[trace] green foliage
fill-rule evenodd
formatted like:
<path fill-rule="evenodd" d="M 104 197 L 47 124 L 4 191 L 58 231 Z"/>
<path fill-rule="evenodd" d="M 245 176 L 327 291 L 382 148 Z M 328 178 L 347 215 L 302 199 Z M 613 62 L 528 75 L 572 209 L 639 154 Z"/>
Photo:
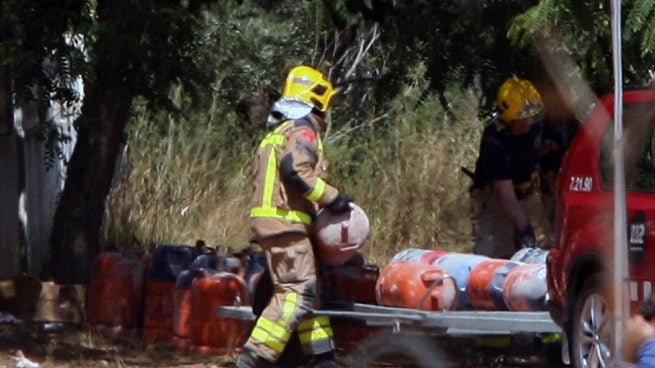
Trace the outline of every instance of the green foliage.
<path fill-rule="evenodd" d="M 270 89 L 279 90 L 282 84 L 285 72 L 290 67 L 298 63 L 310 63 L 314 51 L 313 22 L 315 15 L 312 4 L 308 2 L 295 2 L 294 6 L 278 5 L 269 13 L 262 8 L 256 7 L 252 1 L 245 0 L 241 5 L 229 2 L 214 8 L 214 11 L 208 14 L 208 32 L 206 36 L 212 43 L 211 47 L 215 55 L 214 67 L 218 76 L 219 93 L 228 101 L 235 103 L 241 98 L 262 89 Z M 296 19 L 311 20 L 307 22 L 295 22 Z"/>
<path fill-rule="evenodd" d="M 223 243 L 242 239 L 247 234 L 246 215 L 247 198 L 241 193 L 249 188 L 250 161 L 254 143 L 231 140 L 230 128 L 236 117 L 222 106 L 214 105 L 213 110 L 200 111 L 187 115 L 148 112 L 143 103 L 137 103 L 135 107 L 136 115 L 127 133 L 128 137 L 125 152 L 126 164 L 120 169 L 108 201 L 103 230 L 103 243 L 117 245 L 121 248 L 133 248 L 140 245 L 145 249 L 150 243 L 175 242 L 192 244 L 197 238 Z M 192 106 L 189 98 L 181 89 L 177 89 L 170 97 L 183 110 L 188 111 Z M 212 115 L 223 115 L 222 121 L 212 120 Z"/>
<path fill-rule="evenodd" d="M 450 86 L 445 95 L 449 104 L 459 118 L 450 120 L 434 94 L 429 93 L 429 82 L 422 76 L 426 68 L 419 62 L 382 119 L 389 129 L 381 131 L 376 126 L 369 126 L 337 139 L 329 139 L 326 148 L 331 165 L 329 181 L 351 195 L 368 213 L 372 222 L 373 234 L 366 247 L 367 259 L 383 263 L 397 251 L 410 246 L 465 251 L 470 251 L 468 213 L 468 179 L 460 171 L 460 166 L 472 166 L 475 158 L 481 125 L 476 116 L 478 94 L 456 85 Z M 177 119 L 168 114 L 151 114 L 142 109 L 129 132 L 127 144 L 129 155 L 129 175 L 120 178 L 110 196 L 103 232 L 106 243 L 135 246 L 134 237 L 144 245 L 154 242 L 172 242 L 192 244 L 198 238 L 205 239 L 210 246 L 227 245 L 237 248 L 247 245 L 248 227 L 247 216 L 251 192 L 251 164 L 256 142 L 248 140 L 233 140 L 231 128 L 238 123 L 217 94 L 213 110 L 196 112 L 183 119 Z M 173 97 L 184 111 L 187 107 L 185 94 L 181 90 Z M 222 121 L 215 121 L 212 116 L 222 116 Z M 334 114 L 334 120 L 348 119 Z"/>
<path fill-rule="evenodd" d="M 35 101 L 42 106 L 48 106 L 50 100 L 55 99 L 68 103 L 79 102 L 80 98 L 72 89 L 72 80 L 86 70 L 84 64 L 79 62 L 84 58 L 83 51 L 75 45 L 71 37 L 75 28 L 80 27 L 88 21 L 88 13 L 84 13 L 86 1 L 3 1 L 0 5 L 0 65 L 7 67 L 11 74 L 15 88 L 14 97 L 19 104 Z"/>
<path fill-rule="evenodd" d="M 128 176 L 118 180 L 110 197 L 104 233 L 107 242 L 131 243 L 133 235 L 144 243 L 153 241 L 190 242 L 202 236 L 212 243 L 246 244 L 250 156 L 263 128 L 249 126 L 234 114 L 235 106 L 245 97 L 281 87 L 286 69 L 298 63 L 310 64 L 326 72 L 341 90 L 334 104 L 327 142 L 334 182 L 354 196 L 373 218 L 374 232 L 369 249 L 382 259 L 400 246 L 468 247 L 467 179 L 459 173 L 460 166 L 472 167 L 480 128 L 478 116 L 490 113 L 498 86 L 508 75 L 539 76 L 541 69 L 533 51 L 542 46 L 538 39 L 545 34 L 559 37 L 556 47 L 569 51 L 595 90 L 611 87 L 611 61 L 608 4 L 599 0 L 488 1 L 480 0 L 437 1 L 353 0 L 296 1 L 287 0 L 191 1 L 162 0 L 152 1 L 26 1 L 8 0 L 0 3 L 0 65 L 11 70 L 19 103 L 35 99 L 73 101 L 79 99 L 68 86 L 79 75 L 83 76 L 89 91 L 108 91 L 129 101 L 136 100 L 126 139 L 130 162 Z M 624 63 L 627 83 L 643 84 L 653 63 L 655 0 L 625 1 Z M 84 47 L 75 47 L 64 35 L 78 35 Z M 47 55 L 54 62 L 46 74 L 41 64 Z"/>
<path fill-rule="evenodd" d="M 512 19 L 525 10 L 522 2 L 467 0 L 465 1 L 418 1 L 406 2 L 384 1 L 374 3 L 374 8 L 378 6 L 383 15 L 381 21 L 383 32 L 382 41 L 386 52 L 392 56 L 394 61 L 388 66 L 389 74 L 384 76 L 382 81 L 383 93 L 392 95 L 398 92 L 398 88 L 403 79 L 398 79 L 407 73 L 407 63 L 421 58 L 427 62 L 426 76 L 431 84 L 431 90 L 440 93 L 453 81 L 462 81 L 466 87 L 481 87 L 482 114 L 486 115 L 493 107 L 493 97 L 503 80 L 512 74 L 527 75 L 532 72 L 533 65 L 528 50 L 510 45 L 506 33 Z M 440 94 L 439 99 L 444 104 L 444 97 Z"/>
<path fill-rule="evenodd" d="M 631 42 L 634 38 L 638 38 L 637 40 L 641 48 L 641 56 L 652 58 L 655 51 L 655 22 L 652 21 L 655 17 L 655 0 L 642 0 L 640 1 L 634 1 L 626 3 L 628 10 L 628 16 L 626 20 L 626 27 L 627 31 L 625 37 L 626 41 Z"/>
<path fill-rule="evenodd" d="M 532 45 L 536 47 L 545 47 L 539 37 L 552 37 L 559 48 L 567 50 L 579 66 L 581 71 L 592 87 L 599 95 L 608 91 L 613 87 L 612 58 L 612 43 L 610 30 L 611 10 L 608 2 L 598 0 L 566 1 L 544 0 L 516 18 L 508 34 L 515 45 Z M 642 86 L 650 82 L 649 71 L 652 67 L 654 58 L 655 35 L 655 2 L 651 0 L 623 1 L 622 12 L 623 20 L 622 24 L 623 36 L 622 43 L 624 84 Z"/>
<path fill-rule="evenodd" d="M 468 92 L 460 85 L 452 84 L 444 94 L 457 119 L 451 119 L 434 93 L 429 92 L 430 83 L 423 77 L 425 66 L 418 62 L 401 91 L 392 102 L 386 118 L 389 129 L 383 134 L 370 129 L 328 145 L 329 151 L 331 179 L 367 211 L 372 223 L 373 232 L 366 249 L 367 258 L 385 262 L 396 252 L 407 247 L 434 248 L 470 252 L 470 225 L 468 221 L 468 192 L 469 180 L 460 170 L 461 166 L 472 167 L 476 156 L 481 125 L 477 117 L 477 94 Z"/>

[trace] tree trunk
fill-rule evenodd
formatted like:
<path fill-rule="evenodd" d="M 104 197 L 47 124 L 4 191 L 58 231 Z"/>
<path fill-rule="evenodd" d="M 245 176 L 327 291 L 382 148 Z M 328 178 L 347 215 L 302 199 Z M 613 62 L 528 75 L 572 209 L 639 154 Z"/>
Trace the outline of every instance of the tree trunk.
<path fill-rule="evenodd" d="M 81 116 L 77 123 L 78 128 L 78 140 L 68 166 L 66 183 L 53 220 L 53 227 L 50 239 L 50 249 L 52 256 L 44 268 L 58 283 L 86 283 L 89 279 L 93 259 L 100 253 L 100 230 L 105 209 L 105 201 L 111 185 L 115 163 L 127 121 L 134 92 L 130 87 L 131 76 L 125 73 L 131 70 L 122 68 L 126 65 L 115 59 L 120 56 L 107 51 L 115 50 L 121 37 L 137 37 L 122 20 L 129 9 L 128 0 L 113 0 L 109 1 L 98 1 L 98 21 L 112 31 L 101 33 L 93 48 L 93 66 L 95 78 L 87 86 Z"/>
<path fill-rule="evenodd" d="M 105 200 L 108 194 L 113 176 L 115 163 L 124 129 L 128 118 L 131 98 L 123 94 L 102 90 L 86 95 L 77 143 L 68 167 L 66 184 L 55 214 L 50 242 L 52 256 L 45 268 L 58 283 L 86 283 L 89 279 L 92 261 L 100 251 L 100 230 L 105 209 Z"/>

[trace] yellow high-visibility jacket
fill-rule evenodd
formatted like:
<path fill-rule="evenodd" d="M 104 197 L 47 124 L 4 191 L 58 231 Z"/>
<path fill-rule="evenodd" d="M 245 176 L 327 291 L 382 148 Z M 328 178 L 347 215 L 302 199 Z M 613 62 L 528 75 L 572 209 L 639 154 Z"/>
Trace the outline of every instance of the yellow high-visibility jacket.
<path fill-rule="evenodd" d="M 327 163 L 324 157 L 322 143 L 318 133 L 320 130 L 319 123 L 309 115 L 305 118 L 284 121 L 264 137 L 259 146 L 253 172 L 254 183 L 252 204 L 250 212 L 251 224 L 251 242 L 262 238 L 289 232 L 298 232 L 308 234 L 310 226 L 318 210 L 332 202 L 339 193 L 337 189 L 326 183 Z"/>

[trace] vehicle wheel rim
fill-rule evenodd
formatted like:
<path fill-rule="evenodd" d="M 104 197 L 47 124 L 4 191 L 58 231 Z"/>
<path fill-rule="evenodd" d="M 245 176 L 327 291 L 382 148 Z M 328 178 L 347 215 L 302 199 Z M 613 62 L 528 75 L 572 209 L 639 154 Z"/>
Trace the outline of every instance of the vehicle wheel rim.
<path fill-rule="evenodd" d="M 579 343 L 579 358 L 582 367 L 593 368 L 607 367 L 610 357 L 610 350 L 609 346 L 610 338 L 610 326 L 611 322 L 609 314 L 609 309 L 605 300 L 600 294 L 592 294 L 586 299 L 581 311 L 580 322 L 578 327 Z"/>

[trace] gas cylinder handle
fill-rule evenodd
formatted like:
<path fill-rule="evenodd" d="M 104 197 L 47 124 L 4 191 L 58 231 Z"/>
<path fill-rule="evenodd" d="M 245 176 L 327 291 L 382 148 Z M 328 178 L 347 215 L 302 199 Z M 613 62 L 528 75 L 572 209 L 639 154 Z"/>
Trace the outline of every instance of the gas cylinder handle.
<path fill-rule="evenodd" d="M 447 274 L 445 274 L 437 278 L 430 283 L 431 284 L 427 287 L 425 292 L 417 304 L 416 309 L 421 309 L 425 301 L 430 295 L 434 288 L 443 284 L 445 279 L 451 279 L 454 283 L 455 286 L 457 286 L 457 283 L 454 277 Z M 457 287 L 455 287 L 455 297 L 452 305 L 457 305 L 458 300 L 459 296 L 459 291 Z"/>

